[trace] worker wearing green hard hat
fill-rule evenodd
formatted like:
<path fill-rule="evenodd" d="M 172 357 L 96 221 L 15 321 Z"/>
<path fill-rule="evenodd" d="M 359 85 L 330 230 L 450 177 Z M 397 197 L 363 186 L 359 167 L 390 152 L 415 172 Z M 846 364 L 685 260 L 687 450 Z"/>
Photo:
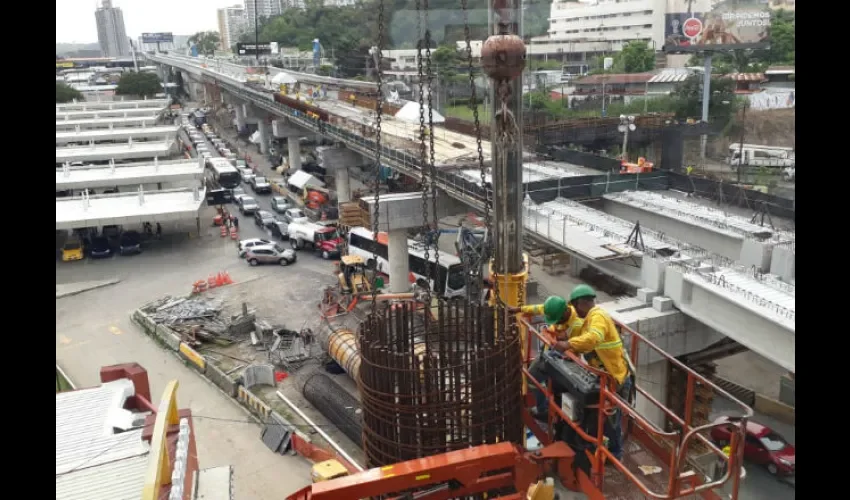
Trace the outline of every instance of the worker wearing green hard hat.
<path fill-rule="evenodd" d="M 583 284 L 575 287 L 570 296 L 570 304 L 583 321 L 581 329 L 565 342 L 556 344 L 555 348 L 561 351 L 569 351 L 586 356 L 588 364 L 598 369 L 606 371 L 615 384 L 617 392 L 624 400 L 631 401 L 633 397 L 634 369 L 624 350 L 623 343 L 615 323 L 608 313 L 595 303 L 596 293 L 590 286 Z M 604 433 L 608 440 L 609 451 L 618 459 L 622 458 L 623 450 L 622 427 L 622 410 L 618 407 L 605 423 Z"/>
<path fill-rule="evenodd" d="M 547 326 L 542 332 L 549 336 L 551 341 L 557 344 L 566 341 L 572 335 L 580 330 L 582 322 L 573 308 L 563 296 L 549 296 L 543 304 L 529 305 L 515 308 L 511 308 L 510 312 L 522 314 L 528 316 L 538 316 L 542 315 Z M 530 374 L 543 385 L 547 382 L 548 376 L 545 371 L 545 363 L 542 357 L 548 346 L 544 346 L 535 360 L 529 367 Z M 534 388 L 536 407 L 531 411 L 536 418 L 545 419 L 548 409 L 547 399 L 544 393 Z"/>

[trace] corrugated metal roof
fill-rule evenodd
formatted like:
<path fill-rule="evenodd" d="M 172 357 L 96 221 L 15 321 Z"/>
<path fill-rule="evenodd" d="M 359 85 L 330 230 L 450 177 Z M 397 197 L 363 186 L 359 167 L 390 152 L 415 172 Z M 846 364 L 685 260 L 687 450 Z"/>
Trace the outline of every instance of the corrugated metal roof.
<path fill-rule="evenodd" d="M 729 78 L 739 82 L 744 81 L 755 82 L 759 82 L 764 81 L 764 73 L 731 73 L 723 77 Z"/>
<path fill-rule="evenodd" d="M 582 78 L 574 82 L 578 85 L 601 85 L 603 82 L 607 85 L 638 83 L 647 83 L 654 75 L 651 73 L 635 73 L 633 74 L 613 74 L 593 75 Z"/>
<path fill-rule="evenodd" d="M 110 412 L 122 410 L 126 399 L 134 394 L 133 382 L 125 379 L 107 383 L 94 388 L 56 394 L 56 463 L 57 485 L 60 475 L 114 461 L 148 454 L 149 445 L 141 439 L 142 429 L 132 430 L 116 434 L 109 419 Z"/>
<path fill-rule="evenodd" d="M 671 71 L 664 71 L 649 78 L 649 83 L 677 83 L 685 81 L 688 78 L 689 74 L 688 72 Z"/>
<path fill-rule="evenodd" d="M 82 469 L 56 477 L 56 500 L 137 500 L 141 497 L 148 458 L 148 454 L 134 457 L 103 464 L 96 467 Z"/>

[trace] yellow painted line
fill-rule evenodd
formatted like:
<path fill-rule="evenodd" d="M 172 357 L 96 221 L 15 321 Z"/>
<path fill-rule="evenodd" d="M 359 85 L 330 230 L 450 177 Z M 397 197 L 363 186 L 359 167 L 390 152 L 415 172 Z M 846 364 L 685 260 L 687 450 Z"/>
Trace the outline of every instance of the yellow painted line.
<path fill-rule="evenodd" d="M 431 477 L 430 474 L 422 474 L 424 475 L 419 475 L 415 477 L 416 482 L 417 481 L 426 480 L 430 478 Z"/>
<path fill-rule="evenodd" d="M 392 473 L 388 474 L 385 474 L 381 477 L 385 478 L 388 478 L 396 476 L 396 474 Z"/>
<path fill-rule="evenodd" d="M 383 467 L 379 470 L 383 471 L 387 471 L 392 470 L 394 466 L 390 465 L 388 466 Z"/>
<path fill-rule="evenodd" d="M 111 326 L 110 325 L 109 330 L 113 335 L 120 335 L 124 333 L 124 332 L 115 326 Z"/>

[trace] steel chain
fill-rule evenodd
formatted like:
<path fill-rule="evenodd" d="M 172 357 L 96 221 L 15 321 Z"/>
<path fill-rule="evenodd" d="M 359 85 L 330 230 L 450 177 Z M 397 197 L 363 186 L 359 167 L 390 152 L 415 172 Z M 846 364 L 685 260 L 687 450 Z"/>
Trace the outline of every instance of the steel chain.
<path fill-rule="evenodd" d="M 422 0 L 416 0 L 417 30 L 417 58 L 419 101 L 419 160 L 421 172 L 422 229 L 424 240 L 424 259 L 426 263 L 430 263 L 430 244 L 428 240 L 431 236 L 431 230 L 429 226 L 427 197 L 429 186 L 426 153 L 426 134 L 424 93 L 425 89 L 425 69 L 423 63 L 423 45 L 424 41 L 422 17 L 427 14 L 427 5 L 423 8 Z M 431 298 L 430 281 L 430 265 L 426 265 L 426 279 L 429 285 L 426 291 L 426 296 L 429 303 Z M 424 27 L 427 33 L 427 18 Z"/>
<path fill-rule="evenodd" d="M 380 183 L 382 152 L 382 120 L 383 92 L 382 55 L 384 24 L 384 0 L 380 0 L 378 8 L 378 28 L 376 52 L 377 101 L 376 120 L 376 159 L 374 183 L 374 209 L 372 225 L 374 241 L 378 241 L 380 210 Z M 372 279 L 371 288 L 372 299 L 371 312 L 373 318 L 377 318 L 377 292 L 378 258 L 377 254 L 373 252 L 373 259 L 375 263 L 374 275 Z"/>
<path fill-rule="evenodd" d="M 474 73 L 468 10 L 468 0 L 461 0 L 462 11 L 463 15 L 464 35 L 466 47 L 468 73 L 471 92 L 471 100 L 473 108 L 473 113 L 476 143 L 482 190 L 484 190 L 484 215 L 485 227 L 487 232 L 486 237 L 489 241 L 492 234 L 491 219 L 491 214 L 492 200 L 487 186 L 486 177 L 486 167 L 484 163 L 482 140 L 482 136 L 478 106 L 477 89 L 475 83 L 475 77 Z M 483 286 L 484 274 L 483 269 L 478 269 L 478 290 L 483 290 Z M 489 244 L 488 240 L 483 243 Z"/>
<path fill-rule="evenodd" d="M 433 268 L 436 273 L 434 280 L 435 287 L 439 286 L 439 249 L 438 245 L 439 235 L 439 230 L 437 214 L 437 192 L 434 141 L 433 103 L 433 71 L 430 46 L 431 40 L 430 30 L 428 20 L 429 0 L 423 0 L 424 4 L 426 53 L 426 64 L 429 90 L 428 99 L 429 162 L 428 167 L 430 179 L 430 191 L 432 202 L 433 228 L 435 232 L 434 245 L 434 250 L 435 262 Z M 428 279 L 430 284 L 432 273 L 432 267 L 429 263 L 427 269 L 429 274 Z M 446 283 L 443 283 L 443 289 Z"/>

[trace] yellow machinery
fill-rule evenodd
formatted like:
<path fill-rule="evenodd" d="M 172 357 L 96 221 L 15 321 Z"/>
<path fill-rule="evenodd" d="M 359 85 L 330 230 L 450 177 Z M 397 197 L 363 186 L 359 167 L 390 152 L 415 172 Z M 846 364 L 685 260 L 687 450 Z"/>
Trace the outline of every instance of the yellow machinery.
<path fill-rule="evenodd" d="M 343 255 L 340 261 L 340 272 L 338 276 L 340 288 L 343 293 L 351 293 L 355 294 L 371 292 L 371 285 L 365 274 L 365 262 L 360 256 L 354 255 Z"/>
<path fill-rule="evenodd" d="M 334 459 L 330 459 L 315 464 L 311 470 L 311 478 L 313 483 L 318 483 L 342 477 L 349 475 L 348 470 L 338 461 Z"/>

